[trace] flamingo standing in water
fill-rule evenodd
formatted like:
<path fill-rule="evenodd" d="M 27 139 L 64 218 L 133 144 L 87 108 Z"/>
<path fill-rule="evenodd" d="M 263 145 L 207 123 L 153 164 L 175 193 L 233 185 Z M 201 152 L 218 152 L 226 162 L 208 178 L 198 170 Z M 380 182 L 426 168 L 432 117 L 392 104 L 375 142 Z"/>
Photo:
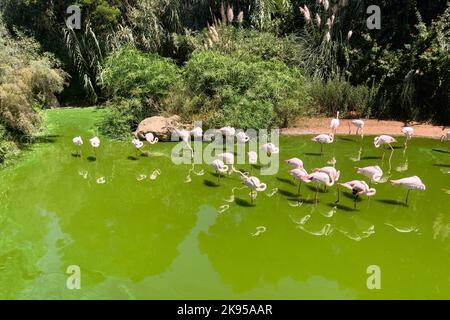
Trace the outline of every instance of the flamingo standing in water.
<path fill-rule="evenodd" d="M 258 154 L 254 151 L 249 151 L 248 154 L 248 159 L 250 166 L 250 173 L 251 173 L 253 169 L 253 165 L 256 165 L 258 161 Z"/>
<path fill-rule="evenodd" d="M 307 171 L 303 168 L 296 168 L 289 171 L 290 175 L 293 176 L 294 179 L 299 181 L 298 191 L 298 195 L 300 195 L 300 191 L 303 179 L 307 177 L 308 175 Z"/>
<path fill-rule="evenodd" d="M 359 119 L 355 120 L 353 120 L 352 119 L 351 124 L 357 128 L 355 135 L 356 135 L 360 134 L 362 139 L 364 135 L 364 129 L 365 123 L 363 120 Z M 349 129 L 349 134 L 351 134 L 351 127 L 350 122 L 348 123 Z"/>
<path fill-rule="evenodd" d="M 441 142 L 448 141 L 450 141 L 450 131 L 445 132 L 447 133 L 444 132 L 445 128 L 443 129 L 443 133 L 441 137 Z M 450 148 L 450 143 L 447 148 L 447 152 Z"/>
<path fill-rule="evenodd" d="M 339 180 L 340 175 L 340 171 L 338 170 L 334 167 L 326 166 L 328 167 L 316 168 L 312 171 L 315 172 L 322 172 L 328 174 L 333 183 L 333 184 L 337 181 Z M 325 185 L 325 190 L 326 192 L 327 185 Z"/>
<path fill-rule="evenodd" d="M 321 154 L 323 154 L 323 144 L 330 144 L 334 142 L 334 134 L 332 133 L 328 133 L 330 134 L 322 134 L 315 137 L 311 139 L 311 140 L 315 142 L 320 143 L 321 147 Z"/>
<path fill-rule="evenodd" d="M 176 129 L 175 131 L 178 136 L 184 143 L 187 148 L 191 153 L 191 158 L 195 157 L 194 156 L 194 152 L 190 144 L 190 142 L 191 132 L 186 130 L 180 130 Z"/>
<path fill-rule="evenodd" d="M 309 183 L 314 182 L 316 185 L 315 200 L 316 205 L 317 203 L 318 193 L 320 184 L 323 184 L 328 187 L 333 187 L 334 183 L 328 174 L 327 174 L 323 172 L 314 172 L 302 178 L 303 182 Z"/>
<path fill-rule="evenodd" d="M 145 133 L 145 137 L 146 141 L 152 145 L 157 143 L 159 140 L 158 138 L 153 135 L 154 134 L 150 132 L 146 134 Z"/>
<path fill-rule="evenodd" d="M 404 144 L 405 150 L 407 147 L 408 141 L 411 140 L 412 136 L 413 136 L 414 130 L 412 127 L 403 127 L 401 131 L 405 136 L 405 140 Z"/>
<path fill-rule="evenodd" d="M 422 183 L 421 179 L 417 176 L 412 176 L 414 177 L 409 177 L 397 180 L 391 180 L 392 185 L 396 186 L 400 186 L 408 190 L 406 198 L 405 203 L 408 204 L 408 200 L 409 194 L 411 190 L 418 190 L 422 191 L 426 190 L 426 186 Z"/>
<path fill-rule="evenodd" d="M 243 144 L 248 142 L 250 139 L 250 138 L 245 132 L 241 131 L 236 134 L 236 137 L 237 143 Z"/>
<path fill-rule="evenodd" d="M 236 171 L 233 166 L 234 164 L 234 154 L 230 152 L 226 152 L 217 155 L 217 158 L 223 161 L 225 164 L 229 165 L 229 169 L 228 174 L 231 174 L 231 172 Z"/>
<path fill-rule="evenodd" d="M 340 125 L 339 115 L 339 111 L 337 111 L 337 113 L 336 118 L 332 119 L 330 124 L 330 128 L 335 135 L 337 130 L 337 129 Z"/>
<path fill-rule="evenodd" d="M 250 196 L 250 197 L 252 204 L 257 195 L 257 192 L 262 192 L 266 190 L 268 186 L 264 183 L 260 182 L 260 181 L 257 177 L 251 176 L 245 176 L 244 174 L 242 183 L 251 189 Z"/>
<path fill-rule="evenodd" d="M 137 153 L 139 149 L 140 150 L 143 146 L 144 145 L 143 142 L 136 138 L 132 140 L 132 144 L 135 146 L 136 150 Z"/>
<path fill-rule="evenodd" d="M 99 148 L 100 144 L 100 139 L 96 136 L 92 138 L 89 141 L 94 151 L 95 156 L 97 156 L 96 153 L 96 149 Z"/>
<path fill-rule="evenodd" d="M 374 144 L 376 148 L 379 148 L 380 146 L 384 146 L 384 149 L 382 158 L 384 161 L 384 158 L 386 150 L 386 145 L 388 145 L 392 151 L 393 153 L 394 149 L 392 146 L 392 144 L 396 142 L 396 139 L 391 136 L 387 135 L 381 135 L 374 138 Z"/>
<path fill-rule="evenodd" d="M 295 169 L 303 169 L 304 167 L 303 161 L 298 158 L 290 158 L 292 159 L 285 160 L 285 163 L 291 166 Z"/>
<path fill-rule="evenodd" d="M 270 158 L 272 154 L 278 154 L 279 152 L 279 148 L 278 148 L 272 143 L 265 143 L 261 148 Z"/>
<path fill-rule="evenodd" d="M 352 193 L 354 196 L 354 209 L 356 209 L 357 204 L 357 200 L 360 195 L 366 195 L 369 197 L 374 196 L 376 193 L 376 189 L 372 188 L 371 189 L 365 181 L 354 180 L 349 182 L 344 183 L 340 183 L 339 186 L 342 186 L 352 191 Z M 335 202 L 338 203 L 339 201 L 339 191 L 338 193 L 338 200 Z"/>
<path fill-rule="evenodd" d="M 383 173 L 382 169 L 378 166 L 369 166 L 367 167 L 362 168 L 356 167 L 356 169 L 357 173 L 362 174 L 369 178 L 369 187 L 372 182 L 376 182 L 376 183 L 380 182 L 381 179 L 383 175 Z"/>
<path fill-rule="evenodd" d="M 229 169 L 230 168 L 226 165 L 225 165 L 223 161 L 219 159 L 215 159 L 212 163 L 211 165 L 215 170 L 217 175 L 218 181 L 219 184 L 220 182 L 221 174 L 223 173 L 227 173 Z"/>
<path fill-rule="evenodd" d="M 80 156 L 81 158 L 81 146 L 83 145 L 83 141 L 81 137 L 82 136 L 77 136 L 79 137 L 74 137 L 72 140 L 73 143 L 76 147 L 77 145 L 77 156 Z"/>

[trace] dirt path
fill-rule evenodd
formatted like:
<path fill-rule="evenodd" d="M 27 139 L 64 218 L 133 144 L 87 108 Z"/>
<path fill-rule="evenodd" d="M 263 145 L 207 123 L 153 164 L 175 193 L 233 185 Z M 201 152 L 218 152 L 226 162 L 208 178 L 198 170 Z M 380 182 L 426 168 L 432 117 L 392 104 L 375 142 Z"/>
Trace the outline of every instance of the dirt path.
<path fill-rule="evenodd" d="M 331 118 L 301 118 L 295 125 L 294 127 L 282 129 L 282 134 L 289 135 L 318 134 L 330 132 L 329 126 L 330 124 Z M 404 122 L 394 121 L 375 120 L 371 119 L 369 120 L 365 120 L 364 135 L 374 135 L 385 134 L 394 136 L 398 135 L 402 135 L 401 129 L 404 125 Z M 434 126 L 430 124 L 416 123 L 409 124 L 414 128 L 414 136 L 434 138 L 438 139 L 443 135 L 442 126 Z M 340 126 L 337 131 L 337 134 L 349 134 L 349 129 L 348 124 L 352 120 L 342 119 L 340 121 Z M 353 134 L 355 133 L 356 129 L 352 124 L 351 129 Z"/>

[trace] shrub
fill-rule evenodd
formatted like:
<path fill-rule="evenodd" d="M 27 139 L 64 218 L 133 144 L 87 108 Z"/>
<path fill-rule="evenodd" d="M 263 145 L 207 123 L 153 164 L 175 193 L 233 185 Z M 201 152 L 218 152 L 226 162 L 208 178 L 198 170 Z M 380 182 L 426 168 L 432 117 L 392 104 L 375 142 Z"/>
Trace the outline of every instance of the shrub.
<path fill-rule="evenodd" d="M 288 66 L 278 60 L 271 60 L 265 61 L 257 56 L 235 53 L 226 55 L 211 51 L 203 52 L 195 52 L 184 68 L 185 93 L 187 105 L 178 107 L 185 116 L 188 112 L 192 117 L 196 114 L 203 114 L 207 126 L 232 125 L 241 128 L 266 128 L 274 126 L 284 126 L 297 117 L 310 100 L 306 89 L 305 80 L 299 69 Z M 174 99 L 181 103 L 180 99 Z M 174 101 L 168 101 L 169 105 Z"/>
<path fill-rule="evenodd" d="M 106 60 L 99 79 L 103 87 L 105 94 L 109 97 L 138 98 L 144 101 L 150 98 L 156 102 L 167 95 L 171 87 L 178 79 L 179 71 L 177 66 L 169 60 L 153 54 L 148 54 L 142 53 L 135 49 L 127 48 L 123 48 L 112 53 Z"/>
<path fill-rule="evenodd" d="M 139 121 L 146 117 L 145 110 L 140 100 L 135 98 L 134 99 L 126 100 L 117 99 L 108 103 L 107 112 L 100 126 L 101 133 L 115 139 L 125 139 L 129 137 L 131 129 L 137 127 Z"/>
<path fill-rule="evenodd" d="M 33 39 L 25 37 L 16 31 L 17 37 L 13 38 L 7 31 L 0 19 L 0 125 L 2 129 L 2 155 L 0 161 L 5 158 L 6 151 L 15 150 L 17 141 L 21 141 L 21 137 L 33 135 L 38 129 L 41 122 L 36 106 L 54 107 L 58 104 L 55 94 L 62 91 L 65 81 L 66 74 L 61 70 L 56 68 L 56 60 L 49 55 L 41 54 L 39 46 Z"/>
<path fill-rule="evenodd" d="M 320 111 L 329 115 L 335 115 L 338 110 L 343 115 L 352 114 L 369 117 L 371 114 L 371 108 L 374 103 L 377 92 L 376 88 L 372 89 L 364 85 L 353 86 L 348 82 L 339 78 L 335 78 L 323 82 L 318 80 L 314 81 L 310 88 L 310 92 L 313 101 L 313 105 L 319 107 Z"/>

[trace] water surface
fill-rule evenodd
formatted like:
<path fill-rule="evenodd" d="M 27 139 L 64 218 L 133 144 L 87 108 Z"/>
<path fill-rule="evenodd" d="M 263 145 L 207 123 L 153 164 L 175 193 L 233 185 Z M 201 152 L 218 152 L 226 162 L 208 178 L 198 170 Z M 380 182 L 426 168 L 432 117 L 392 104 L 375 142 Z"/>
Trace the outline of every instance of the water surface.
<path fill-rule="evenodd" d="M 355 173 L 354 166 L 381 165 L 388 179 L 419 175 L 427 187 L 426 192 L 411 192 L 408 206 L 404 204 L 406 192 L 387 183 L 375 185 L 378 194 L 370 200 L 363 196 L 354 211 L 352 195 L 343 192 L 339 205 L 335 205 L 336 189 L 332 188 L 326 193 L 319 193 L 319 204 L 313 205 L 313 187 L 303 186 L 300 198 L 284 164 L 277 175 L 260 177 L 269 187 L 251 204 L 248 193 L 236 175 L 226 177 L 217 186 L 217 178 L 208 166 L 173 165 L 170 158 L 173 143 L 161 143 L 145 147 L 151 156 L 137 156 L 131 143 L 103 140 L 96 158 L 87 144 L 88 138 L 96 134 L 95 125 L 103 113 L 94 109 L 50 110 L 46 115 L 49 128 L 39 143 L 23 155 L 16 165 L 0 170 L 0 297 L 32 299 L 45 298 L 137 299 L 152 298 L 230 298 L 234 299 L 255 298 L 275 299 L 320 298 L 367 299 L 394 298 L 450 298 L 450 160 L 446 148 L 436 140 L 414 138 L 406 152 L 401 148 L 403 137 L 389 162 L 389 152 L 382 162 L 380 150 L 373 147 L 373 137 L 366 137 L 363 141 L 353 136 L 339 136 L 335 144 L 325 147 L 325 155 L 318 155 L 320 147 L 309 141 L 310 137 L 281 137 L 281 158 L 301 157 L 307 170 L 327 165 L 334 159 L 344 181 L 364 178 Z M 77 264 L 81 269 L 81 290 L 69 290 L 66 286 L 66 267 Z M 377 264 L 381 269 L 381 290 L 368 290 L 366 268 Z M 85 141 L 81 157 L 75 157 L 71 138 L 81 134 Z M 243 164 L 240 169 L 249 171 L 249 166 Z"/>

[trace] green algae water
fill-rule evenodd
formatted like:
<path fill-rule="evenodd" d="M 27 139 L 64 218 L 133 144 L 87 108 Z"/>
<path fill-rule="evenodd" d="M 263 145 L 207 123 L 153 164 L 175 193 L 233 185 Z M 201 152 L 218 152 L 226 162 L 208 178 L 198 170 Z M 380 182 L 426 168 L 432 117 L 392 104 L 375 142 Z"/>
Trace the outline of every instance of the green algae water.
<path fill-rule="evenodd" d="M 50 110 L 46 114 L 47 132 L 31 150 L 24 153 L 16 165 L 0 169 L 0 299 L 300 299 L 304 298 L 373 299 L 395 298 L 404 299 L 450 299 L 450 155 L 438 140 L 412 138 L 407 151 L 397 147 L 389 162 L 389 154 L 381 161 L 382 150 L 373 148 L 373 137 L 366 137 L 363 142 L 355 136 L 338 136 L 334 144 L 325 146 L 323 156 L 316 153 L 321 149 L 307 137 L 280 137 L 280 160 L 297 157 L 303 160 L 308 171 L 335 162 L 341 173 L 340 182 L 365 178 L 355 173 L 354 166 L 380 165 L 388 178 L 396 179 L 418 174 L 427 187 L 425 192 L 411 191 L 408 205 L 404 204 L 406 190 L 385 183 L 374 185 L 378 193 L 369 200 L 363 195 L 353 210 L 353 196 L 342 190 L 340 203 L 336 206 L 336 187 L 320 193 L 318 205 L 313 204 L 314 187 L 303 185 L 300 198 L 285 165 L 280 161 L 280 172 L 273 176 L 259 176 L 257 168 L 252 170 L 269 186 L 252 204 L 249 200 L 249 188 L 243 188 L 238 175 L 226 176 L 219 185 L 212 169 L 206 165 L 174 165 L 170 159 L 173 142 L 144 146 L 151 156 L 138 156 L 130 142 L 109 141 L 103 137 L 96 161 L 87 140 L 96 134 L 95 123 L 102 118 L 102 111 L 90 108 Z M 67 267 L 77 265 L 81 272 L 81 290 L 67 289 Z M 379 266 L 381 274 L 381 289 L 368 290 L 368 266 Z M 73 156 L 76 150 L 70 141 L 77 135 L 83 136 L 82 158 Z M 243 165 L 239 169 L 249 170 L 249 166 Z"/>

